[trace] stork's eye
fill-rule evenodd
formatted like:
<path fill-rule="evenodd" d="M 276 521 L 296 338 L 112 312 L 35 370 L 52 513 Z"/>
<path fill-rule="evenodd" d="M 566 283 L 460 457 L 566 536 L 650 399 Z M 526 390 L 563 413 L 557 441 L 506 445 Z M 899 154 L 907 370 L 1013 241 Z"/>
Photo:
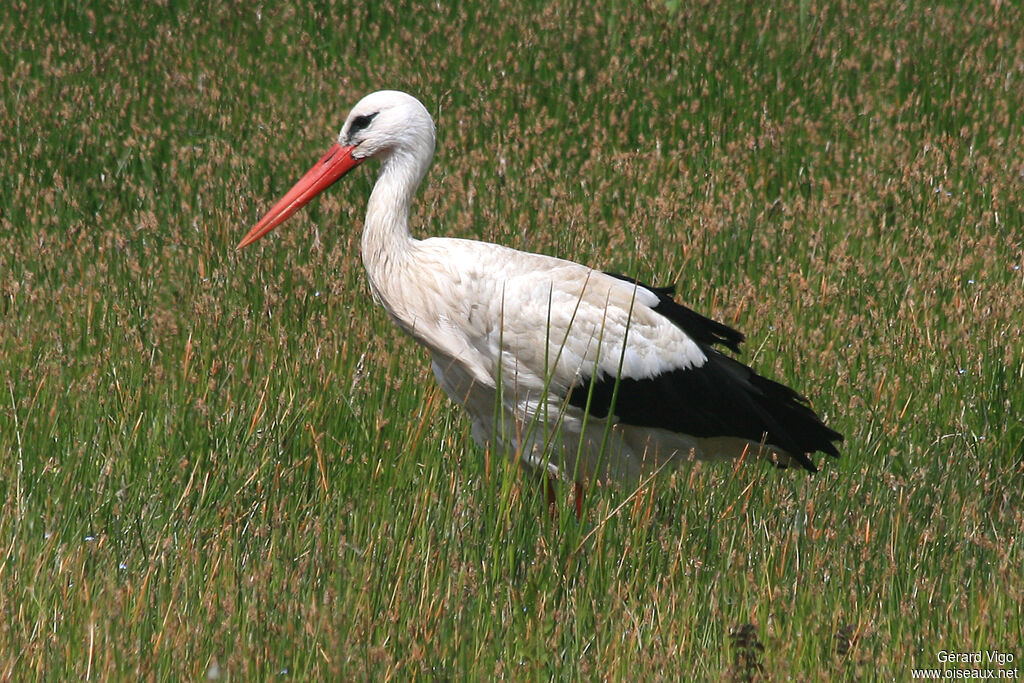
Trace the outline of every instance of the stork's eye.
<path fill-rule="evenodd" d="M 376 112 L 368 115 L 360 115 L 354 118 L 350 126 L 349 133 L 351 135 L 368 127 L 373 120 L 380 112 Z"/>

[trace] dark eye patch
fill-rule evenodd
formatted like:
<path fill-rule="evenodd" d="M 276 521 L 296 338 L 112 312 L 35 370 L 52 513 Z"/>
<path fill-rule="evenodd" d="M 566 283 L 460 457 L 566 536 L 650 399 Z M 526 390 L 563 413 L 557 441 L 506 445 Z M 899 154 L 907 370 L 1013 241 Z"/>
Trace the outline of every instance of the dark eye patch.
<path fill-rule="evenodd" d="M 370 124 L 379 113 L 378 111 L 372 114 L 358 116 L 353 119 L 350 126 L 349 133 L 351 135 L 368 127 Z"/>

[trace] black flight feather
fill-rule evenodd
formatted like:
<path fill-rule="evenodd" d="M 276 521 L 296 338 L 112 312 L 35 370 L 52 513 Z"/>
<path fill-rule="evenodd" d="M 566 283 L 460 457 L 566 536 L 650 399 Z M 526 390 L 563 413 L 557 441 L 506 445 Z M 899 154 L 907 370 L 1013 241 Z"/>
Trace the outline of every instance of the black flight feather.
<path fill-rule="evenodd" d="M 739 346 L 746 338 L 742 333 L 724 324 L 704 316 L 676 302 L 672 297 L 675 292 L 675 286 L 661 287 L 651 287 L 631 277 L 615 273 L 605 273 L 611 276 L 649 290 L 658 297 L 660 303 L 653 309 L 663 315 L 682 329 L 695 341 L 708 345 L 722 344 L 737 354 L 740 350 Z"/>
<path fill-rule="evenodd" d="M 823 424 L 803 396 L 782 384 L 761 376 L 745 365 L 711 348 L 719 343 L 736 352 L 744 338 L 740 332 L 688 309 L 670 298 L 675 288 L 653 288 L 625 276 L 609 274 L 649 290 L 658 296 L 659 302 L 654 309 L 679 327 L 698 344 L 708 361 L 699 367 L 677 368 L 649 378 L 621 377 L 613 413 L 624 423 L 641 427 L 660 428 L 697 437 L 738 437 L 754 442 L 765 442 L 785 451 L 811 472 L 817 469 L 807 455 L 817 450 L 836 457 L 840 454 L 832 442 L 842 441 L 842 435 Z M 586 410 L 589 397 L 589 412 L 603 419 L 613 410 L 612 399 L 615 392 L 615 378 L 602 374 L 595 378 L 587 376 L 571 389 L 568 400 L 571 405 Z"/>

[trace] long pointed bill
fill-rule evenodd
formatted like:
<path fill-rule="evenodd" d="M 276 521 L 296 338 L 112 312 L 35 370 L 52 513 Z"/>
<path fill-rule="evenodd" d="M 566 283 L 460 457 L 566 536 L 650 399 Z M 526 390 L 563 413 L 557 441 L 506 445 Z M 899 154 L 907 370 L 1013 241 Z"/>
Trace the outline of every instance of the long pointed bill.
<path fill-rule="evenodd" d="M 352 156 L 353 146 L 345 146 L 335 143 L 328 151 L 250 231 L 238 245 L 236 249 L 241 249 L 256 241 L 282 223 L 317 195 L 341 178 L 345 174 L 363 161 Z"/>

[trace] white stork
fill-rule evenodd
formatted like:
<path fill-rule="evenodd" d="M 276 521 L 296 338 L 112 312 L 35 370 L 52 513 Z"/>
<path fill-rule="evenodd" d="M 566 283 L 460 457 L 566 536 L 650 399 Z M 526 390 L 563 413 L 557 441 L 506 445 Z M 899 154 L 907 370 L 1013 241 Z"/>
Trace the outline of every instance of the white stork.
<path fill-rule="evenodd" d="M 795 461 L 808 470 L 817 471 L 808 454 L 818 451 L 837 457 L 841 435 L 823 424 L 804 398 L 786 386 L 765 378 L 713 347 L 720 344 L 738 353 L 743 334 L 674 302 L 671 288 L 656 288 L 568 261 L 477 241 L 446 238 L 414 239 L 409 230 L 410 203 L 434 156 L 435 132 L 431 115 L 417 99 L 400 91 L 380 91 L 364 97 L 350 113 L 335 144 L 238 244 L 239 250 L 259 239 L 364 160 L 378 159 L 381 172 L 370 196 L 361 241 L 362 256 L 372 292 L 399 326 L 430 351 L 435 376 L 449 397 L 469 412 L 476 442 L 501 448 L 540 472 L 579 483 L 594 476 L 634 483 L 666 464 L 696 459 L 765 458 L 780 466 Z"/>

